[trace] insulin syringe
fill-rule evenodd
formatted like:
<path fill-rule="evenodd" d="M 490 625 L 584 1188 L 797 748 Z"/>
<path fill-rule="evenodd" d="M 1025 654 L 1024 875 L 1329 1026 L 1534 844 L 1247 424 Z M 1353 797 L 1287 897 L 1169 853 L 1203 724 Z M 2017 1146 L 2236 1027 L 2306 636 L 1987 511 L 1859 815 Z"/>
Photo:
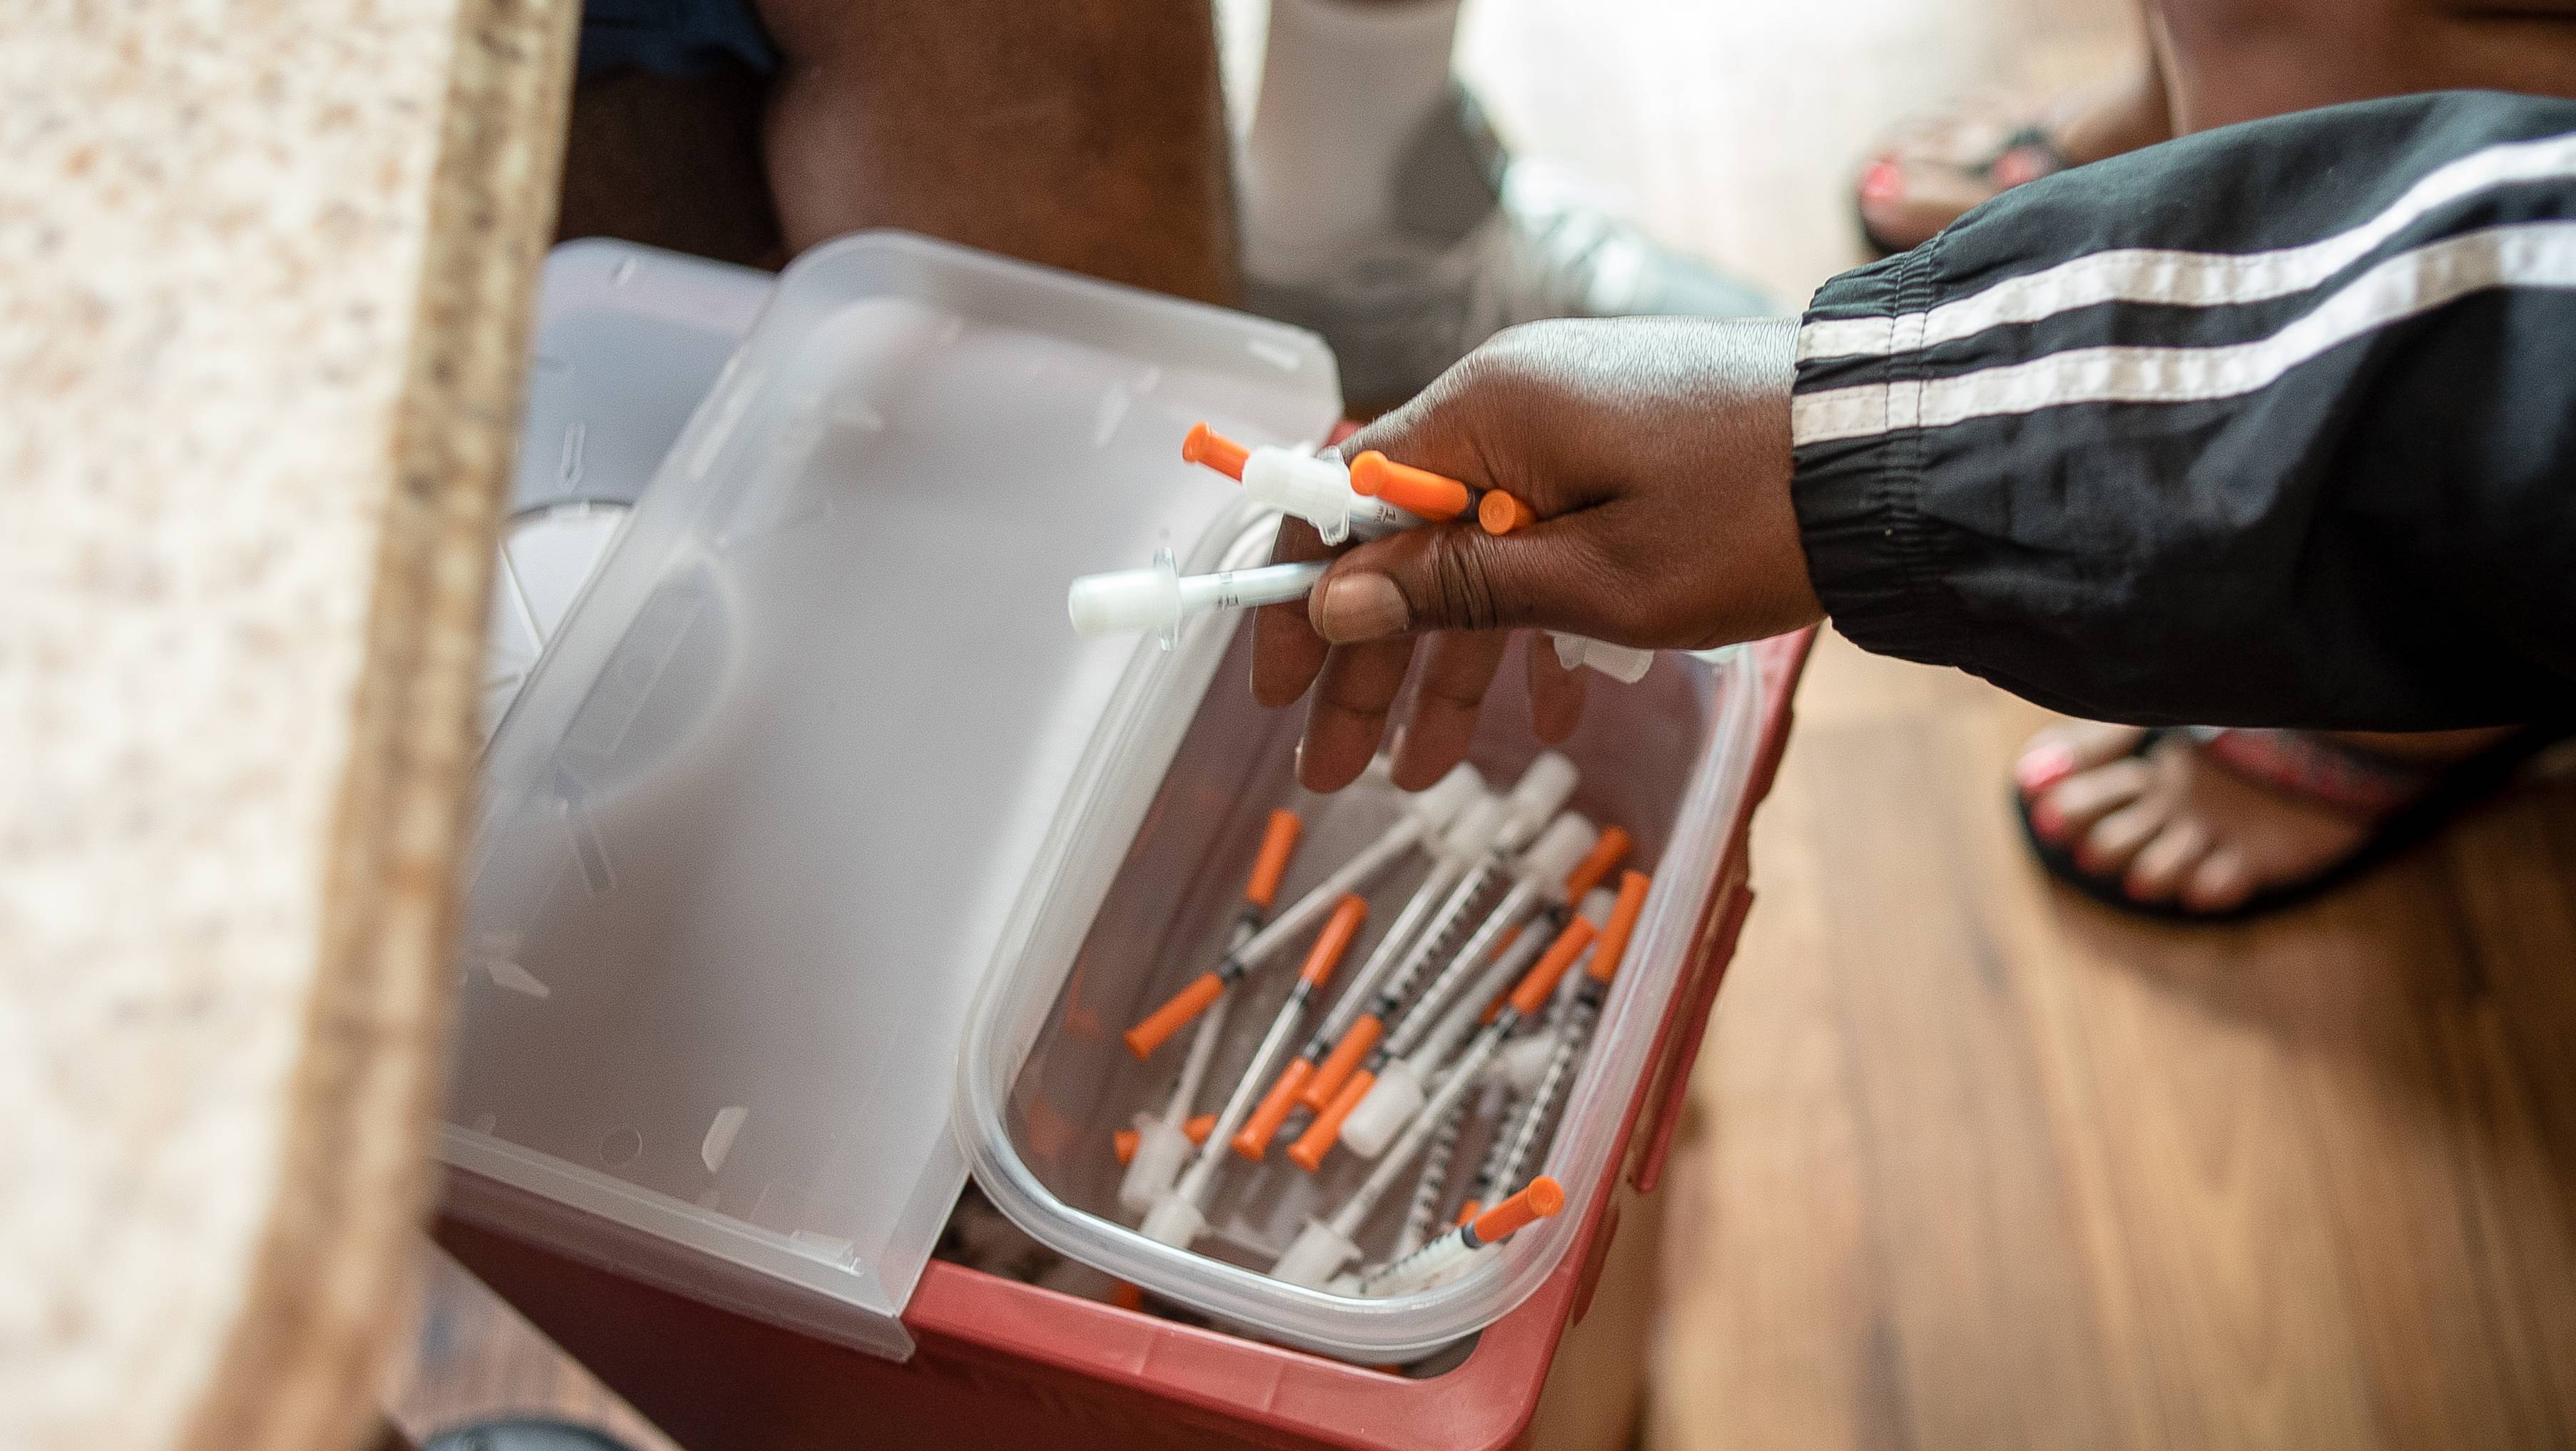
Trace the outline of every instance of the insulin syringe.
<path fill-rule="evenodd" d="M 1145 1213 L 1171 1184 L 1194 1146 L 1186 1128 L 1222 1031 L 1226 1005 L 1221 999 L 1202 1017 L 1165 1110 L 1159 1115 L 1141 1111 L 1135 1119 L 1136 1150 L 1129 1162 L 1119 1190 L 1119 1202 L 1133 1213 Z M 1240 952 L 1261 927 L 1272 906 L 1304 825 L 1296 812 L 1282 808 L 1271 812 L 1244 894 L 1244 904 L 1231 931 L 1228 954 Z"/>
<path fill-rule="evenodd" d="M 1566 1197 L 1557 1181 L 1542 1175 L 1514 1195 L 1428 1243 L 1359 1279 L 1356 1292 L 1363 1298 L 1383 1298 L 1430 1286 L 1473 1260 L 1480 1251 L 1540 1219 L 1551 1217 L 1563 1209 Z"/>
<path fill-rule="evenodd" d="M 1308 521 L 1327 545 L 1349 538 L 1375 539 L 1429 522 L 1448 521 L 1472 511 L 1489 534 L 1507 534 L 1535 520 L 1527 506 L 1501 490 L 1488 491 L 1481 500 L 1456 480 L 1396 462 L 1371 449 L 1345 465 L 1336 457 L 1274 447 L 1246 448 L 1199 423 L 1186 435 L 1181 456 L 1237 479 L 1253 501 Z M 1569 669 L 1587 666 L 1624 683 L 1635 683 L 1651 667 L 1654 652 L 1552 631 L 1560 663 Z"/>
<path fill-rule="evenodd" d="M 1624 857 L 1630 841 L 1624 829 L 1599 834 L 1578 814 L 1566 811 L 1514 865 L 1519 879 L 1415 1006 L 1351 1080 L 1356 1085 L 1363 1073 L 1372 1080 L 1356 1092 L 1346 1084 L 1326 1113 L 1340 1128 L 1340 1138 L 1363 1158 L 1374 1157 L 1422 1104 L 1428 1080 L 1414 1054 L 1451 989 L 1491 952 L 1503 932 L 1519 928 L 1535 909 L 1545 907 L 1550 928 Z"/>
<path fill-rule="evenodd" d="M 1479 1198 L 1499 1192 L 1502 1187 L 1516 1181 L 1534 1152 L 1582 1058 L 1620 962 L 1617 954 L 1598 949 L 1581 978 L 1554 1033 L 1549 1056 L 1538 1082 L 1506 1122 L 1471 1194 Z M 1619 904 L 1612 911 L 1612 927 L 1604 930 L 1605 947 L 1621 945 L 1631 931 L 1648 889 L 1648 878 L 1631 872 L 1623 883 Z"/>
<path fill-rule="evenodd" d="M 1208 1140 L 1200 1146 L 1175 1185 L 1151 1206 L 1140 1227 L 1146 1236 L 1166 1245 L 1185 1248 L 1206 1230 L 1204 1211 L 1217 1169 L 1227 1156 L 1226 1143 L 1250 1109 L 1253 1093 L 1269 1073 L 1309 1003 L 1331 975 L 1365 921 L 1368 906 L 1362 897 L 1344 896 L 1319 935 L 1294 985 L 1255 1051 L 1248 1067 L 1220 1112 Z"/>
<path fill-rule="evenodd" d="M 1164 550 L 1149 567 L 1085 575 L 1075 579 L 1068 593 L 1068 612 L 1076 632 L 1089 636 L 1155 631 L 1167 646 L 1174 642 L 1183 619 L 1199 613 L 1289 602 L 1306 598 L 1328 565 L 1322 561 L 1269 565 L 1198 575 L 1180 575 L 1170 551 Z"/>
<path fill-rule="evenodd" d="M 1556 751 L 1543 751 L 1530 763 L 1505 799 L 1503 814 L 1480 837 L 1456 843 L 1472 860 L 1423 930 L 1410 940 L 1403 955 L 1384 979 L 1370 981 L 1366 997 L 1359 994 L 1360 983 L 1342 997 L 1307 1052 L 1314 1065 L 1298 1091 L 1298 1103 L 1312 1115 L 1324 1112 L 1380 1038 L 1428 964 L 1453 943 L 1505 859 L 1519 852 L 1541 833 L 1576 788 L 1580 774 L 1571 761 Z M 1333 1043 L 1328 1053 L 1323 1044 L 1328 1037 Z"/>
<path fill-rule="evenodd" d="M 1203 973 L 1125 1033 L 1124 1042 L 1137 1057 L 1145 1058 L 1233 987 L 1320 920 L 1345 896 L 1360 893 L 1418 845 L 1437 856 L 1444 833 L 1463 810 L 1486 794 L 1482 774 L 1463 762 L 1426 790 L 1400 796 L 1400 816 L 1370 844 L 1245 941 L 1231 948 L 1215 968 Z"/>
<path fill-rule="evenodd" d="M 1477 1083 L 1483 1065 L 1523 1018 L 1537 1013 L 1553 993 L 1561 976 L 1593 941 L 1596 929 L 1587 921 L 1578 917 L 1560 934 L 1518 984 L 1493 1022 L 1484 1026 L 1433 1091 L 1429 1102 L 1330 1218 L 1311 1218 L 1271 1270 L 1272 1277 L 1311 1288 L 1323 1287 L 1361 1253 L 1353 1237 L 1390 1186 L 1437 1129 L 1438 1120 Z"/>

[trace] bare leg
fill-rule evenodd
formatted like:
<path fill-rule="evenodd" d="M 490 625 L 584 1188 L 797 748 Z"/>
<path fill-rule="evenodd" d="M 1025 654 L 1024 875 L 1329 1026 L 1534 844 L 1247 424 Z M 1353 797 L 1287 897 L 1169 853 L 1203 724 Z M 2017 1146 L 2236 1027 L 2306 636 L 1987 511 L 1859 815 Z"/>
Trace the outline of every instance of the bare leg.
<path fill-rule="evenodd" d="M 2034 179 L 2055 163 L 2085 164 L 2171 138 L 2175 134 L 2158 47 L 2151 39 L 2134 65 L 2105 83 L 2069 93 L 2040 105 L 1966 106 L 1902 129 L 1886 141 L 1863 173 L 1858 188 L 1858 209 L 1872 242 L 1888 251 L 1902 250 L 1922 243 L 1968 210 L 2010 186 Z M 2056 154 L 2052 157 L 2005 150 L 2008 140 L 2023 127 L 2039 130 Z"/>
<path fill-rule="evenodd" d="M 788 60 L 767 101 L 767 173 L 789 251 L 856 228 L 901 227 L 1034 261 L 1203 300 L 1231 301 L 1237 288 L 1227 126 L 1220 96 L 1212 14 L 1206 0 L 915 0 L 854 6 L 844 0 L 763 0 L 759 11 Z"/>
<path fill-rule="evenodd" d="M 786 260 L 762 168 L 759 133 L 764 83 L 748 70 L 736 68 L 705 78 L 673 78 L 632 69 L 583 79 L 576 88 L 569 125 L 557 238 L 613 237 L 745 265 L 776 268 Z"/>

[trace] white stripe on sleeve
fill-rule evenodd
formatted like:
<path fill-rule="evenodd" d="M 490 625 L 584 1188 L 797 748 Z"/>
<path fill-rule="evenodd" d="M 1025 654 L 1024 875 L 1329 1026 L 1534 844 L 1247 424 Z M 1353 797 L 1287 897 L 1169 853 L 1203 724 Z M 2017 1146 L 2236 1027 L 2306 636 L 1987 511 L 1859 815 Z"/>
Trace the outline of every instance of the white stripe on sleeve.
<path fill-rule="evenodd" d="M 2240 344 L 2203 347 L 2108 346 L 2074 349 L 2019 363 L 1930 380 L 1860 385 L 1799 395 L 1792 402 L 1793 441 L 1798 445 L 1954 424 L 1971 418 L 2028 412 L 2059 405 L 2096 402 L 2165 404 L 2251 394 L 2341 343 L 2483 290 L 2501 287 L 2576 289 L 2576 222 L 2533 222 L 2494 227 L 2445 239 L 2387 257 L 2271 336 Z"/>
<path fill-rule="evenodd" d="M 2210 308 L 2269 300 L 2315 287 L 2435 210 L 2481 192 L 2515 184 L 2576 178 L 2576 134 L 2485 147 L 2427 173 L 2386 209 L 2358 226 L 2303 246 L 2241 254 L 2126 248 L 2089 254 L 2028 275 L 2013 278 L 1921 313 L 1810 322 L 1800 330 L 1799 360 L 1894 355 L 1963 339 L 2000 326 L 2028 323 L 2106 301 Z"/>

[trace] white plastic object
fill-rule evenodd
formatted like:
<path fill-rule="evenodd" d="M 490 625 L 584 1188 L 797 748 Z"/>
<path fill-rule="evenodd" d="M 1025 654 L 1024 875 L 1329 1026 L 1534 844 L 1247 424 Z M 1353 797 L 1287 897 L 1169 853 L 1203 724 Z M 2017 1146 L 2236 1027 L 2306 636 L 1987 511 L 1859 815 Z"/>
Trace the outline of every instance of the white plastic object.
<path fill-rule="evenodd" d="M 1147 1238 L 1166 1247 L 1184 1248 L 1206 1234 L 1207 1224 L 1204 1212 L 1192 1197 L 1173 1191 L 1165 1194 L 1152 1208 L 1140 1226 L 1140 1232 Z"/>
<path fill-rule="evenodd" d="M 1516 1038 L 1507 1042 L 1487 1069 L 1488 1080 L 1503 1082 L 1516 1094 L 1527 1094 L 1538 1084 L 1555 1049 L 1557 1037 L 1554 1032 L 1544 1031 Z"/>
<path fill-rule="evenodd" d="M 1348 467 L 1338 458 L 1273 447 L 1255 447 L 1248 452 L 1241 481 L 1245 494 L 1255 502 L 1312 523 L 1324 543 L 1337 546 L 1352 535 L 1355 523 L 1364 537 L 1375 537 L 1423 522 L 1416 516 L 1379 498 L 1359 494 L 1350 487 Z"/>
<path fill-rule="evenodd" d="M 1463 810 L 1442 835 L 1441 844 L 1444 853 L 1464 867 L 1479 864 L 1494 850 L 1512 815 L 1508 799 L 1486 792 Z"/>
<path fill-rule="evenodd" d="M 1656 654 L 1651 650 L 1617 645 L 1587 637 L 1553 632 L 1551 636 L 1560 665 L 1570 671 L 1588 667 L 1623 684 L 1635 684 L 1651 669 Z"/>
<path fill-rule="evenodd" d="M 1344 1120 L 1339 1141 L 1364 1159 L 1375 1159 L 1423 1106 L 1426 1092 L 1412 1058 L 1403 1058 L 1387 1063 L 1363 1099 Z"/>
<path fill-rule="evenodd" d="M 1507 819 L 1497 838 L 1494 848 L 1505 853 L 1520 852 L 1563 808 L 1580 782 L 1581 771 L 1561 751 L 1547 750 L 1537 754 L 1515 783 L 1507 798 Z"/>
<path fill-rule="evenodd" d="M 1145 568 L 1090 574 L 1075 578 L 1068 590 L 1067 609 L 1076 632 L 1088 636 L 1151 632 L 1169 649 L 1186 617 L 1211 611 L 1253 607 L 1305 598 L 1328 565 L 1325 561 L 1278 564 L 1184 576 L 1179 574 L 1172 554 L 1165 549 Z"/>
<path fill-rule="evenodd" d="M 1139 1113 L 1133 1124 L 1139 1135 L 1133 1159 L 1129 1162 L 1118 1193 L 1119 1204 L 1132 1213 L 1146 1213 L 1169 1192 L 1193 1147 L 1185 1131 L 1153 1113 Z"/>
<path fill-rule="evenodd" d="M 1600 832 L 1580 813 L 1568 811 L 1560 813 L 1514 862 L 1515 873 L 1522 881 L 1534 884 L 1553 901 L 1563 900 L 1566 880 L 1599 843 Z"/>
<path fill-rule="evenodd" d="M 1485 777 L 1472 763 L 1460 762 L 1429 788 L 1400 797 L 1405 810 L 1423 822 L 1426 830 L 1443 831 L 1469 804 L 1487 791 Z"/>
<path fill-rule="evenodd" d="M 1336 1277 L 1343 1267 L 1360 1256 L 1359 1247 L 1349 1236 L 1321 1218 L 1310 1218 L 1294 1241 L 1270 1271 L 1271 1277 L 1287 1284 L 1320 1289 Z"/>
<path fill-rule="evenodd" d="M 1225 1028 L 1233 999 L 1227 994 L 1208 1007 L 1195 1026 L 1192 1041 L 1164 1111 L 1159 1115 L 1140 1112 L 1137 1117 L 1138 1145 L 1119 1190 L 1121 1208 L 1142 1215 L 1171 1188 L 1193 1148 L 1184 1130 Z M 1249 920 L 1238 922 L 1229 950 L 1240 950 L 1256 931 Z"/>

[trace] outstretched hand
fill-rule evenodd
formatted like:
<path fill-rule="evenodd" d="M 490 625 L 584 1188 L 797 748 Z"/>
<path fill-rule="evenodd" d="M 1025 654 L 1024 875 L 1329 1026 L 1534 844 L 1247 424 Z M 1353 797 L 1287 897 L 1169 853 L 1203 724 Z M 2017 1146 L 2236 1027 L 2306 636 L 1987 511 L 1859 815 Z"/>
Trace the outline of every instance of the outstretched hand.
<path fill-rule="evenodd" d="M 1253 691 L 1264 705 L 1285 705 L 1314 689 L 1298 769 L 1309 789 L 1333 791 L 1355 779 L 1379 746 L 1420 637 L 1428 636 L 1416 699 L 1395 750 L 1395 781 L 1412 790 L 1428 785 L 1463 757 L 1513 628 L 1557 629 L 1625 645 L 1698 649 L 1764 637 L 1820 619 L 1792 508 L 1789 409 L 1795 327 L 1789 320 L 1627 319 L 1538 323 L 1508 330 L 1459 363 L 1414 400 L 1345 441 L 1345 458 L 1368 448 L 1481 488 L 1506 489 L 1534 509 L 1540 522 L 1501 538 L 1486 535 L 1469 519 L 1421 527 L 1345 550 L 1305 604 L 1264 607 L 1256 622 Z M 1587 684 L 1544 647 L 1528 650 L 1534 722 L 1543 740 L 1562 740 L 1576 725 Z M 1283 562 L 1333 557 L 1308 523 L 1283 520 L 1273 558 Z"/>

